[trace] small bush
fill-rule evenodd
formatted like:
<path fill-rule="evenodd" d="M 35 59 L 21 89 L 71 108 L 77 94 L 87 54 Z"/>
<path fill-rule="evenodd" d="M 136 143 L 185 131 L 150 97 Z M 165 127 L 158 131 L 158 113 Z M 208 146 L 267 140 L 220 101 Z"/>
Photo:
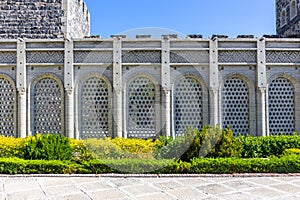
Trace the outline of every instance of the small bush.
<path fill-rule="evenodd" d="M 145 139 L 132 138 L 128 139 L 122 138 L 115 138 L 111 140 L 112 143 L 116 145 L 122 150 L 125 152 L 125 157 L 128 158 L 140 158 L 149 159 L 153 158 L 153 154 L 157 151 L 162 144 L 159 140 L 155 140 L 149 139 L 145 140 Z"/>
<path fill-rule="evenodd" d="M 71 146 L 70 145 L 69 139 L 63 136 L 61 136 L 57 134 L 52 134 L 44 135 L 38 134 L 38 135 L 28 138 L 28 142 L 25 147 L 24 150 L 24 159 L 35 160 L 71 160 L 72 158 L 72 154 L 73 150 Z"/>
<path fill-rule="evenodd" d="M 192 142 L 189 141 L 191 145 L 187 144 L 179 144 L 182 145 L 189 145 L 187 151 L 181 156 L 181 160 L 185 161 L 189 161 L 194 158 L 203 157 L 211 157 L 215 158 L 220 157 L 240 157 L 243 148 L 241 140 L 238 138 L 233 137 L 233 133 L 231 129 L 227 128 L 223 130 L 217 126 L 216 127 L 204 126 L 201 131 L 188 129 L 185 137 L 187 137 L 191 140 L 192 137 Z"/>
<path fill-rule="evenodd" d="M 256 137 L 248 136 L 244 136 L 238 137 L 241 139 L 243 147 L 243 152 L 242 150 L 241 156 L 244 158 L 260 158 L 258 157 L 265 158 L 271 156 L 277 156 L 277 157 L 281 156 L 286 149 L 296 148 L 300 148 L 300 136 L 295 135 L 291 136 L 286 136 L 282 135 L 280 136 Z"/>
<path fill-rule="evenodd" d="M 187 149 L 192 149 L 191 145 L 195 145 L 193 144 L 197 142 L 193 142 L 198 130 L 195 129 L 195 130 L 188 129 L 188 130 L 184 135 L 176 137 L 174 140 L 169 139 L 169 140 L 165 138 L 160 138 L 163 140 L 160 142 L 165 143 L 160 149 L 155 152 L 155 157 L 158 159 L 178 159 L 184 157 L 185 157 L 185 153 L 189 150 Z"/>
<path fill-rule="evenodd" d="M 90 160 L 95 158 L 89 151 L 85 145 L 83 140 L 81 140 L 69 139 L 70 143 L 70 147 L 71 146 L 73 150 L 72 155 L 72 160 L 76 162 L 81 163 L 81 162 Z"/>
<path fill-rule="evenodd" d="M 26 140 L 25 139 L 17 138 L 10 137 L 0 136 L 0 157 L 7 158 L 16 157 L 20 157 L 20 158 L 24 157 L 24 148 L 26 144 Z"/>
<path fill-rule="evenodd" d="M 105 138 L 107 139 L 91 139 L 83 140 L 83 143 L 86 148 L 93 156 L 94 157 L 98 159 L 118 159 L 123 158 L 125 153 L 115 144 L 114 144 L 110 138 Z"/>

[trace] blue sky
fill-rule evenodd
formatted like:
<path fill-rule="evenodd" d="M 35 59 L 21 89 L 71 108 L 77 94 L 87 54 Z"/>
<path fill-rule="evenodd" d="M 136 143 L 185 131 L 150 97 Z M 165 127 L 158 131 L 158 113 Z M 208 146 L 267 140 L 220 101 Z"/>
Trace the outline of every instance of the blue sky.
<path fill-rule="evenodd" d="M 205 38 L 209 37 L 213 34 L 223 34 L 235 37 L 240 34 L 252 34 L 259 37 L 265 34 L 275 34 L 275 0 L 184 0 L 95 0 L 85 0 L 91 15 L 91 35 L 101 35 L 103 39 L 111 36 L 109 35 L 117 34 L 134 29 L 148 27 L 156 27 L 173 30 L 183 34 L 202 34 Z M 151 29 L 146 29 L 148 31 L 151 33 Z M 160 31 L 163 33 L 168 31 Z M 145 32 L 140 33 L 145 35 Z"/>

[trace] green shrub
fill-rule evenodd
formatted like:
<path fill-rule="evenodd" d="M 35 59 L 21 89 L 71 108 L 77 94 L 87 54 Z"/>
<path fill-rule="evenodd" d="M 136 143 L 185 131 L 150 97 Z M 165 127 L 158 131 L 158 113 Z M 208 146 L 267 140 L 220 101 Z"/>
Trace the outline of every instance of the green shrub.
<path fill-rule="evenodd" d="M 219 135 L 218 139 L 214 147 L 210 153 L 209 152 L 209 157 L 220 158 L 227 158 L 240 157 L 243 149 L 242 142 L 240 139 L 233 136 L 233 132 L 228 126 L 227 128 L 222 130 L 222 131 L 221 131 L 218 127 L 214 128 L 215 132 L 221 132 L 220 136 L 219 134 L 215 135 L 218 136 Z"/>
<path fill-rule="evenodd" d="M 25 159 L 34 160 L 71 160 L 72 158 L 72 154 L 73 150 L 71 146 L 70 145 L 69 139 L 63 136 L 61 136 L 57 134 L 53 134 L 43 135 L 39 134 L 37 135 L 29 138 L 27 143 L 24 149 L 24 157 Z"/>
<path fill-rule="evenodd" d="M 155 152 L 155 157 L 158 159 L 177 159 L 181 158 L 190 147 L 193 143 L 195 137 L 198 130 L 195 129 L 195 130 L 188 129 L 186 133 L 184 135 L 176 137 L 174 140 L 167 140 L 164 138 L 163 137 L 161 143 L 165 143 L 165 145 Z"/>
<path fill-rule="evenodd" d="M 24 148 L 26 144 L 26 139 L 16 138 L 10 137 L 0 136 L 0 157 L 6 158 L 15 157 L 20 157 L 20 158 L 24 157 Z"/>
<path fill-rule="evenodd" d="M 184 161 L 189 161 L 194 158 L 203 157 L 240 157 L 243 148 L 241 140 L 238 138 L 233 137 L 233 133 L 231 129 L 227 128 L 223 130 L 217 126 L 216 127 L 204 126 L 201 131 L 196 129 L 192 130 L 193 129 L 188 129 L 184 137 L 182 138 L 177 138 L 173 141 L 179 140 L 173 143 L 177 144 L 170 147 L 173 148 L 177 148 L 182 152 L 185 148 L 187 149 L 180 158 Z M 179 156 L 179 153 L 173 155 Z M 171 151 L 176 151 L 175 149 Z"/>
<path fill-rule="evenodd" d="M 162 146 L 162 142 L 158 140 L 148 139 L 130 138 L 131 139 L 121 138 L 115 138 L 111 140 L 112 143 L 116 145 L 122 150 L 123 150 L 125 154 L 125 158 L 135 158 L 152 159 L 155 152 Z"/>
<path fill-rule="evenodd" d="M 72 155 L 72 160 L 78 163 L 80 163 L 84 161 L 89 161 L 87 160 L 95 159 L 95 155 L 94 157 L 89 151 L 85 145 L 83 140 L 78 140 L 69 138 L 70 143 L 70 147 L 71 146 L 73 150 Z"/>
<path fill-rule="evenodd" d="M 283 152 L 287 149 L 296 148 L 300 148 L 300 136 L 292 135 L 294 136 L 287 136 L 281 135 L 283 136 L 276 136 L 260 137 L 244 136 L 238 137 L 241 139 L 243 147 L 242 156 L 244 158 L 260 158 L 258 157 L 265 158 L 271 156 L 277 156 L 277 157 L 283 154 Z"/>
<path fill-rule="evenodd" d="M 294 148 L 290 148 L 292 149 L 288 149 L 284 150 L 283 156 L 284 155 L 295 155 L 293 154 L 297 155 L 300 155 L 300 149 Z"/>
<path fill-rule="evenodd" d="M 154 159 L 153 155 L 161 145 L 161 142 L 157 140 L 153 141 L 152 139 L 145 140 L 143 139 L 135 139 L 115 138 L 113 139 L 107 138 L 103 139 L 88 139 L 83 141 L 83 143 L 87 149 L 95 158 L 100 159 L 116 159 L 129 158 L 133 158 Z"/>
<path fill-rule="evenodd" d="M 83 140 L 83 143 L 84 145 L 87 149 L 93 156 L 94 157 L 98 159 L 118 159 L 123 158 L 125 153 L 115 144 L 114 144 L 110 138 L 105 138 L 107 139 L 89 139 Z"/>

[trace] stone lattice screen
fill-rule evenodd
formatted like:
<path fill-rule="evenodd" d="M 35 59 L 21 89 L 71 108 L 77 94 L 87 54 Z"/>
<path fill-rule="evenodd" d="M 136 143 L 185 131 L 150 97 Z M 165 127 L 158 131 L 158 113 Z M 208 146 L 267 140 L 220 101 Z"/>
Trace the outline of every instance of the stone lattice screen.
<path fill-rule="evenodd" d="M 206 124 L 218 124 L 224 127 L 231 126 L 235 135 L 242 134 L 261 135 L 300 132 L 299 105 L 300 39 L 214 39 L 155 39 L 151 38 L 141 39 L 111 38 L 112 39 L 36 40 L 0 40 L 0 134 L 10 136 L 23 137 L 29 134 L 44 133 L 56 133 L 78 138 L 128 137 L 151 138 L 166 135 L 177 137 L 184 134 L 188 127 L 201 129 Z"/>

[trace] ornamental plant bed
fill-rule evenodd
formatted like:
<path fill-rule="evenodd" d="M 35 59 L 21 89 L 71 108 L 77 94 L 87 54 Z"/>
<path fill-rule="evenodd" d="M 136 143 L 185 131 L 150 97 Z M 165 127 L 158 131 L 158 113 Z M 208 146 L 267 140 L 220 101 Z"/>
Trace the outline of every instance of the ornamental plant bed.
<path fill-rule="evenodd" d="M 136 139 L 114 138 L 79 140 L 71 139 L 55 134 L 31 136 L 23 139 L 7 137 L 0 137 L 0 173 L 5 174 L 99 174 L 105 173 L 154 174 L 180 174 L 184 173 L 197 174 L 209 174 L 256 173 L 300 173 L 299 161 L 300 159 L 300 136 L 295 135 L 289 136 L 280 136 L 258 137 L 245 136 L 233 137 L 233 133 L 229 128 L 223 129 L 216 127 L 204 126 L 201 131 L 194 129 L 187 129 L 186 134 L 173 139 L 162 137 L 158 139 Z"/>

